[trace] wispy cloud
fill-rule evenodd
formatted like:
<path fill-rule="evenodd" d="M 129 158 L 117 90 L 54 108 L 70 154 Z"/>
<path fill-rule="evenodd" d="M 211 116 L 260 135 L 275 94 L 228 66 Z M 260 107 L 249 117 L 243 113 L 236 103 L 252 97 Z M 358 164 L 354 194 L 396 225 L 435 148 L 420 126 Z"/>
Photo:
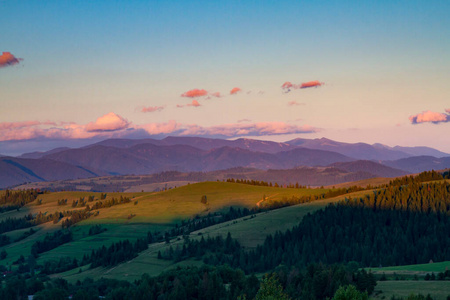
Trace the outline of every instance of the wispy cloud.
<path fill-rule="evenodd" d="M 202 105 L 196 100 L 193 100 L 192 103 L 185 105 L 187 106 L 198 107 Z"/>
<path fill-rule="evenodd" d="M 127 120 L 116 114 L 112 112 L 109 113 L 99 118 L 94 122 L 88 123 L 86 126 L 86 131 L 89 132 L 113 131 L 121 130 L 127 128 L 130 124 Z"/>
<path fill-rule="evenodd" d="M 181 130 L 183 126 L 179 123 L 173 120 L 169 120 L 171 121 L 160 123 L 149 123 L 141 125 L 137 125 L 136 128 L 145 130 L 149 135 L 171 134 L 175 133 Z"/>
<path fill-rule="evenodd" d="M 181 97 L 187 97 L 191 98 L 200 97 L 208 95 L 208 92 L 206 90 L 202 89 L 193 89 L 181 94 Z"/>
<path fill-rule="evenodd" d="M 231 88 L 230 95 L 234 95 L 241 91 L 241 88 L 237 87 L 234 87 L 232 90 Z"/>
<path fill-rule="evenodd" d="M 194 100 L 190 103 L 185 105 L 177 104 L 176 108 L 177 106 L 177 108 L 190 107 L 198 107 L 202 105 L 196 100 Z"/>
<path fill-rule="evenodd" d="M 147 113 L 148 112 L 155 112 L 163 110 L 166 107 L 162 106 L 151 106 L 147 107 L 143 107 L 141 110 L 141 112 Z"/>
<path fill-rule="evenodd" d="M 305 103 L 299 103 L 296 101 L 290 101 L 286 104 L 289 106 L 298 106 L 305 105 Z"/>
<path fill-rule="evenodd" d="M 441 113 L 429 111 L 425 111 L 421 113 L 408 117 L 412 124 L 427 123 L 431 123 L 436 124 L 441 123 L 450 122 L 450 114 L 450 109 L 446 109 L 447 114 L 445 113 Z"/>
<path fill-rule="evenodd" d="M 251 120 L 249 119 L 241 119 L 237 121 L 238 123 L 247 122 L 251 122 Z"/>
<path fill-rule="evenodd" d="M 39 125 L 42 123 L 38 121 L 24 121 L 22 122 L 6 122 L 0 123 L 0 130 L 13 129 L 17 129 Z"/>
<path fill-rule="evenodd" d="M 312 81 L 306 82 L 299 84 L 292 84 L 292 83 L 288 81 L 284 83 L 283 84 L 281 87 L 284 93 L 288 93 L 293 89 L 302 89 L 314 87 L 319 87 L 323 85 L 324 85 L 324 83 L 317 80 L 316 81 Z"/>
<path fill-rule="evenodd" d="M 21 60 L 24 60 L 21 58 L 17 58 L 12 54 L 9 52 L 3 52 L 1 56 L 0 54 L 0 68 L 3 67 L 11 66 L 17 64 L 19 64 Z"/>

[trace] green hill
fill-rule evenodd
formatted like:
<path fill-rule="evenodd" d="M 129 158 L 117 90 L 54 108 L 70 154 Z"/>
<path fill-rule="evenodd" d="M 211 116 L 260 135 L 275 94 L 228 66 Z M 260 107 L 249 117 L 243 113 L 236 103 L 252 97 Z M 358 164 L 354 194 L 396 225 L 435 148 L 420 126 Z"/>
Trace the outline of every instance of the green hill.
<path fill-rule="evenodd" d="M 57 259 L 68 256 L 81 259 L 84 254 L 88 254 L 93 250 L 125 239 L 134 240 L 146 236 L 147 232 L 163 232 L 175 227 L 181 220 L 226 210 L 230 207 L 253 208 L 258 204 L 308 195 L 318 195 L 326 192 L 330 189 L 291 189 L 259 186 L 222 182 L 202 182 L 188 185 L 165 191 L 153 193 L 107 193 L 105 199 L 101 200 L 101 193 L 67 191 L 41 194 L 36 200 L 17 210 L 6 212 L 0 215 L 0 221 L 9 218 L 21 218 L 30 213 L 34 215 L 41 213 L 45 215 L 68 210 L 83 210 L 84 207 L 72 208 L 72 202 L 92 197 L 93 201 L 86 203 L 91 206 L 96 202 L 103 202 L 113 198 L 128 197 L 131 201 L 127 203 L 99 209 L 99 214 L 81 222 L 72 227 L 73 241 L 41 254 L 37 260 L 38 264 L 50 259 Z M 51 233 L 61 228 L 62 219 L 56 224 L 49 222 L 33 227 L 36 232 L 28 237 L 0 248 L 8 253 L 8 257 L 1 263 L 10 265 L 22 255 L 25 257 L 29 256 L 33 243 L 44 238 L 46 233 Z M 276 223 L 285 225 L 276 227 L 270 224 L 268 228 L 283 230 L 298 222 L 298 218 L 292 220 L 290 214 L 284 217 L 279 213 L 275 213 L 276 218 L 268 218 L 269 214 L 258 214 L 258 220 L 263 220 L 267 223 L 278 218 L 291 221 Z M 249 235 L 260 237 L 253 239 L 253 243 L 264 240 L 267 230 L 260 231 L 258 224 L 248 223 L 247 235 L 241 235 L 244 240 Z M 107 231 L 94 236 L 88 236 L 89 227 L 100 223 Z M 14 241 L 30 228 L 26 228 L 5 233 Z M 211 234 L 223 234 L 219 226 L 211 228 Z M 58 200 L 67 200 L 67 204 L 58 206 Z M 202 196 L 206 196 L 207 204 L 201 202 Z M 239 232 L 239 226 L 234 226 L 232 231 Z M 235 224 L 245 223 L 241 220 Z M 314 209 L 322 207 L 314 205 Z M 277 210 L 287 212 L 290 210 Z"/>

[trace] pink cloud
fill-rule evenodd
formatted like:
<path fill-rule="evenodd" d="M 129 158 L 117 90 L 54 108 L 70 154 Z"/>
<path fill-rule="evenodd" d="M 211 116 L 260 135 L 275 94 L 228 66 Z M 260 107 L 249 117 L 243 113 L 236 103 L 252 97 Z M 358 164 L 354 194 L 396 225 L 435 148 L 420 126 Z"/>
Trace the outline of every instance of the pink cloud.
<path fill-rule="evenodd" d="M 235 87 L 230 91 L 230 95 L 232 95 L 236 94 L 241 91 L 241 88 L 237 87 Z"/>
<path fill-rule="evenodd" d="M 289 89 L 294 86 L 293 85 L 291 82 L 286 82 L 280 87 L 283 89 Z"/>
<path fill-rule="evenodd" d="M 317 81 L 312 81 L 299 84 L 293 84 L 290 82 L 285 82 L 281 87 L 284 93 L 287 93 L 291 91 L 291 89 L 301 89 L 315 87 L 319 87 L 325 84 L 316 80 Z"/>
<path fill-rule="evenodd" d="M 28 121 L 26 122 L 4 123 L 0 123 L 0 141 L 17 140 L 26 140 L 38 138 L 67 139 L 88 138 L 93 136 L 96 134 L 87 132 L 84 125 L 80 125 L 73 123 L 67 123 L 58 125 L 54 122 L 48 122 Z"/>
<path fill-rule="evenodd" d="M 450 114 L 450 107 L 449 109 L 445 109 L 446 113 Z"/>
<path fill-rule="evenodd" d="M 296 101 L 289 101 L 287 105 L 290 106 L 296 106 L 305 105 L 305 103 L 299 103 Z"/>
<path fill-rule="evenodd" d="M 322 83 L 316 80 L 317 81 L 312 81 L 304 83 L 301 84 L 300 88 L 304 88 L 317 87 L 321 86 L 325 83 Z"/>
<path fill-rule="evenodd" d="M 127 120 L 113 113 L 110 113 L 97 119 L 96 122 L 91 122 L 86 125 L 74 123 L 75 122 L 55 122 L 47 121 L 43 122 L 37 121 L 9 122 L 4 122 L 0 123 L 0 141 L 21 140 L 27 140 L 40 138 L 57 139 L 81 139 L 90 138 L 98 136 L 105 137 L 120 136 L 125 131 L 121 130 L 128 128 L 130 124 Z"/>
<path fill-rule="evenodd" d="M 204 96 L 208 95 L 208 92 L 206 90 L 202 89 L 193 89 L 181 94 L 181 97 L 187 97 L 191 98 Z"/>
<path fill-rule="evenodd" d="M 24 121 L 22 122 L 4 122 L 0 123 L 0 130 L 10 129 L 14 129 L 28 127 L 36 126 L 41 124 L 41 122 L 37 121 Z"/>
<path fill-rule="evenodd" d="M 221 92 L 215 92 L 210 94 L 211 96 L 219 98 L 222 97 L 220 93 Z"/>
<path fill-rule="evenodd" d="M 86 131 L 89 132 L 112 131 L 115 131 L 127 128 L 130 124 L 127 120 L 116 114 L 112 112 L 98 118 L 95 122 L 90 122 L 90 123 L 86 125 Z"/>
<path fill-rule="evenodd" d="M 0 123 L 0 130 L 9 130 L 20 129 L 28 127 L 34 127 L 40 125 L 51 125 L 55 126 L 58 125 L 54 122 L 46 121 L 47 122 L 33 121 L 24 121 L 20 122 L 4 122 Z"/>
<path fill-rule="evenodd" d="M 163 110 L 166 107 L 162 106 L 152 106 L 148 107 L 143 107 L 141 111 L 142 112 L 146 113 L 147 112 L 154 112 Z"/>
<path fill-rule="evenodd" d="M 177 108 L 182 108 L 186 106 L 187 107 L 198 107 L 202 105 L 196 100 L 194 100 L 190 103 L 185 105 L 177 104 Z"/>
<path fill-rule="evenodd" d="M 0 54 L 0 68 L 3 67 L 11 66 L 19 63 L 19 62 L 24 59 L 18 58 L 17 58 L 12 54 L 9 52 L 3 52 L 1 56 Z"/>
<path fill-rule="evenodd" d="M 201 106 L 199 102 L 197 100 L 193 100 L 192 103 L 186 105 L 186 106 L 190 106 L 197 107 Z"/>
<path fill-rule="evenodd" d="M 435 124 L 437 124 L 443 122 L 450 122 L 450 115 L 448 114 L 429 111 L 424 111 L 424 112 L 408 117 L 412 124 L 426 123 L 429 122 Z"/>
<path fill-rule="evenodd" d="M 60 139 L 64 140 L 75 139 L 101 138 L 124 137 L 145 132 L 149 135 L 169 135 L 167 134 L 182 136 L 192 135 L 197 136 L 213 136 L 230 138 L 244 136 L 258 136 L 288 134 L 307 133 L 317 132 L 319 129 L 307 125 L 301 126 L 293 125 L 282 122 L 263 122 L 253 123 L 248 119 L 239 120 L 237 123 L 227 124 L 206 127 L 195 124 L 181 124 L 172 120 L 165 123 L 152 123 L 129 126 L 132 124 L 123 118 L 113 113 L 109 113 L 86 125 L 69 122 L 60 123 L 50 122 L 29 121 L 21 122 L 9 122 L 0 123 L 0 141 L 42 139 Z"/>

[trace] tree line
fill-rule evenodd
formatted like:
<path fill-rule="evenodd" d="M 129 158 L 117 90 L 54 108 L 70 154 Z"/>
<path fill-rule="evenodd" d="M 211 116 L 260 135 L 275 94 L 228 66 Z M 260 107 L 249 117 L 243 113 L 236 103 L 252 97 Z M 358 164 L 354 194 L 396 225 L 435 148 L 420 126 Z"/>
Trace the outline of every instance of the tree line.
<path fill-rule="evenodd" d="M 350 265 L 338 265 L 328 266 L 319 264 L 310 265 L 303 270 L 293 269 L 280 269 L 273 273 L 266 276 L 260 281 L 255 275 L 245 276 L 244 271 L 226 266 L 179 267 L 165 272 L 158 276 L 152 277 L 146 274 L 142 275 L 140 279 L 133 282 L 102 278 L 95 281 L 89 277 L 72 284 L 63 279 L 57 279 L 49 280 L 44 278 L 17 276 L 8 278 L 5 285 L 0 286 L 0 298 L 5 300 L 12 299 L 21 299 L 29 295 L 34 295 L 34 299 L 63 299 L 71 295 L 73 300 L 84 299 L 97 299 L 101 296 L 107 299 L 155 299 L 206 299 L 216 300 L 223 299 L 266 299 L 270 297 L 274 299 L 288 299 L 288 297 L 306 299 L 331 299 L 340 286 L 353 286 L 356 291 L 367 292 L 374 289 L 375 283 L 372 274 L 364 271 L 359 271 Z"/>
<path fill-rule="evenodd" d="M 34 201 L 35 201 L 38 196 L 43 193 L 39 190 L 30 189 L 28 190 L 8 190 L 8 189 L 3 192 L 5 193 L 0 193 L 0 213 L 8 211 L 17 209 L 18 210 L 25 205 Z"/>

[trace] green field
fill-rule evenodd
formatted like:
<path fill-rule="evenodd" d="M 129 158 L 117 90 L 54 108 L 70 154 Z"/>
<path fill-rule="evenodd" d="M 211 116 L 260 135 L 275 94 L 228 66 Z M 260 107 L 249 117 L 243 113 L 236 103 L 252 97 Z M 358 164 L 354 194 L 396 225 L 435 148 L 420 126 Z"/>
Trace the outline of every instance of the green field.
<path fill-rule="evenodd" d="M 422 281 L 424 280 L 416 281 L 407 281 L 381 281 L 377 282 L 377 286 L 375 288 L 375 295 L 371 299 L 389 299 L 393 296 L 407 297 L 411 294 L 422 294 L 425 296 L 430 293 L 433 299 L 440 300 L 446 300 L 450 293 L 450 281 Z"/>
<path fill-rule="evenodd" d="M 436 274 L 440 272 L 444 272 L 450 268 L 450 261 L 446 261 L 442 262 L 436 262 L 424 264 L 410 265 L 400 266 L 396 266 L 372 269 L 373 274 L 380 274 L 384 273 L 387 275 L 393 274 L 395 273 L 401 275 L 413 275 L 424 276 L 425 274 L 434 272 Z"/>
<path fill-rule="evenodd" d="M 147 232 L 163 232 L 172 228 L 181 220 L 222 210 L 230 206 L 251 208 L 256 207 L 257 203 L 268 202 L 306 195 L 319 195 L 329 190 L 327 189 L 292 189 L 265 187 L 223 182 L 203 182 L 155 193 L 108 193 L 106 199 L 125 197 L 129 197 L 132 202 L 101 209 L 98 217 L 92 217 L 75 225 L 71 229 L 74 237 L 73 241 L 41 254 L 38 259 L 38 263 L 48 260 L 68 256 L 80 259 L 84 254 L 88 254 L 93 250 L 126 239 L 133 240 L 147 236 Z M 314 204 L 307 204 L 300 209 L 296 207 L 290 207 L 261 214 L 256 218 L 247 221 L 249 217 L 238 220 L 233 224 L 225 224 L 230 230 L 217 226 L 204 233 L 209 235 L 226 234 L 229 230 L 246 246 L 253 246 L 264 240 L 266 234 L 272 233 L 276 230 L 284 230 L 298 223 L 303 215 L 324 206 L 325 202 Z M 65 191 L 39 195 L 37 200 L 20 209 L 0 214 L 0 220 L 8 218 L 19 218 L 30 213 L 35 214 L 40 213 L 47 214 L 65 210 L 73 210 L 72 201 L 85 197 L 94 196 L 94 202 L 100 201 L 100 193 L 84 192 L 69 192 Z M 45 234 L 53 232 L 61 228 L 61 221 L 56 224 L 50 222 L 33 227 L 38 232 L 20 241 L 1 248 L 7 250 L 8 256 L 2 263 L 10 264 L 21 256 L 28 257 L 34 242 L 43 239 Z M 101 224 L 107 231 L 94 236 L 88 236 L 89 228 L 95 224 Z M 4 233 L 14 240 L 18 238 L 30 228 Z M 159 266 L 149 273 L 160 272 L 166 268 L 169 262 L 162 262 L 158 260 L 154 265 Z M 67 205 L 58 205 L 57 200 L 67 199 Z M 200 200 L 203 195 L 207 196 L 207 204 L 203 204 Z M 164 251 L 166 244 L 158 246 Z M 127 218 L 131 214 L 135 215 L 132 219 Z M 151 255 L 156 258 L 157 251 Z M 135 269 L 142 275 L 140 268 Z M 148 257 L 152 250 L 144 256 Z M 118 271 L 124 267 L 117 267 Z M 196 232 L 193 236 L 198 236 Z"/>
<path fill-rule="evenodd" d="M 330 189 L 292 189 L 256 186 L 223 182 L 204 182 L 191 184 L 161 192 L 108 193 L 106 199 L 117 198 L 123 196 L 132 199 L 131 203 L 113 206 L 109 208 L 101 209 L 100 215 L 83 222 L 85 223 L 170 223 L 190 217 L 220 210 L 226 207 L 235 206 L 253 208 L 265 196 L 267 202 L 280 200 L 284 198 L 299 197 L 306 195 L 318 195 L 326 192 Z M 21 217 L 29 213 L 35 214 L 40 212 L 45 213 L 52 213 L 56 211 L 73 210 L 71 205 L 73 200 L 77 200 L 84 197 L 94 196 L 94 203 L 100 199 L 100 193 L 86 192 L 57 192 L 40 195 L 37 200 L 20 209 L 20 211 L 12 211 L 0 215 L 0 220 L 9 217 Z M 204 194 L 209 202 L 205 205 L 199 201 Z M 67 199 L 67 205 L 58 205 L 57 201 L 61 199 Z M 137 215 L 130 222 L 127 217 L 131 214 Z"/>
<path fill-rule="evenodd" d="M 266 236 L 277 231 L 284 231 L 291 228 L 299 223 L 304 216 L 317 210 L 323 208 L 330 203 L 336 202 L 350 195 L 346 195 L 324 200 L 291 206 L 256 214 L 253 217 L 249 216 L 222 223 L 194 232 L 190 234 L 190 239 L 199 239 L 203 236 L 214 236 L 221 235 L 225 237 L 229 231 L 234 239 L 235 237 L 245 248 L 251 248 L 263 242 Z M 138 279 L 143 273 L 147 273 L 152 276 L 160 274 L 162 271 L 179 266 L 192 265 L 198 265 L 202 263 L 201 261 L 191 260 L 176 263 L 169 261 L 157 259 L 158 251 L 165 252 L 171 245 L 175 250 L 177 246 L 182 247 L 183 241 L 181 237 L 176 237 L 171 240 L 170 244 L 162 243 L 151 244 L 148 250 L 141 253 L 136 258 L 112 268 L 96 268 L 92 270 L 88 269 L 80 273 L 76 270 L 53 275 L 55 277 L 61 277 L 71 282 L 75 282 L 86 277 L 102 277 L 114 279 L 124 279 L 132 281 Z M 364 192 L 351 193 L 352 198 L 364 194 Z"/>
<path fill-rule="evenodd" d="M 343 195 L 339 197 L 286 207 L 257 214 L 252 219 L 250 216 L 211 226 L 192 233 L 193 236 L 199 233 L 212 236 L 221 235 L 225 238 L 229 231 L 234 239 L 235 237 L 244 247 L 253 248 L 262 243 L 267 235 L 272 234 L 278 231 L 284 231 L 298 225 L 304 216 L 317 210 L 323 208 L 330 203 L 334 203 L 344 198 Z"/>

